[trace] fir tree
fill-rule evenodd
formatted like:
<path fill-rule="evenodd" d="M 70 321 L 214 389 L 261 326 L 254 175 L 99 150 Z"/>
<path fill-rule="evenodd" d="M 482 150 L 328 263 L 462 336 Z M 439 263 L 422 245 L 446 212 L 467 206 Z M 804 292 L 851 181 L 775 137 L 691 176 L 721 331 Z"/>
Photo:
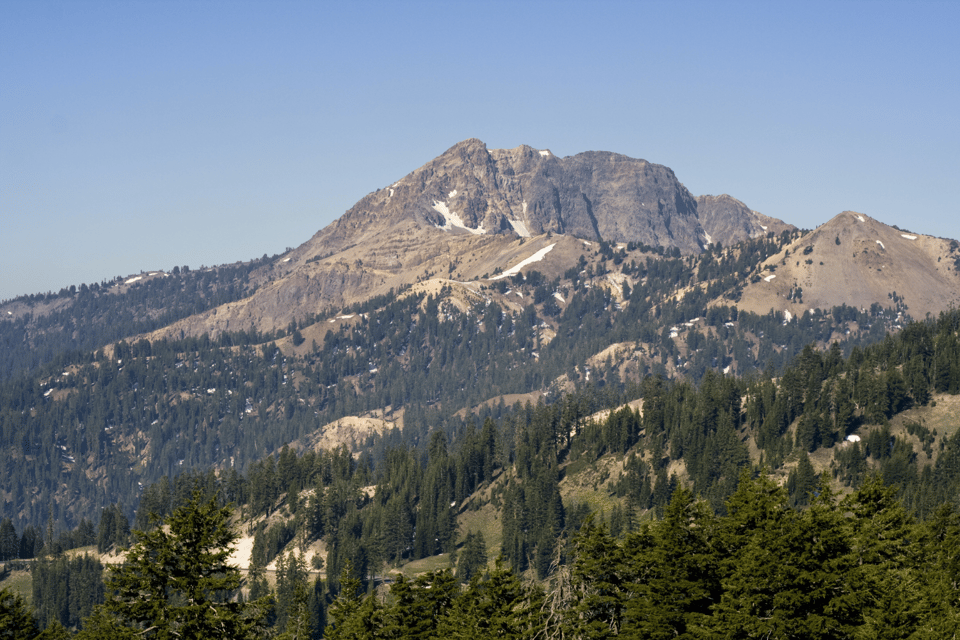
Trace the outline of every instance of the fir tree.
<path fill-rule="evenodd" d="M 148 532 L 134 531 L 136 542 L 127 553 L 125 563 L 114 570 L 107 579 L 107 588 L 112 594 L 105 607 L 127 626 L 137 629 L 142 637 L 166 640 L 179 637 L 210 638 L 256 638 L 260 623 L 266 613 L 262 603 L 242 603 L 235 599 L 242 582 L 240 571 L 227 563 L 237 536 L 229 527 L 230 508 L 217 506 L 215 500 L 203 502 L 198 491 L 190 502 L 176 509 L 165 521 L 165 525 Z"/>
<path fill-rule="evenodd" d="M 4 587 L 0 592 L 0 638 L 15 640 L 31 640 L 37 635 L 37 627 L 32 615 L 21 596 Z"/>

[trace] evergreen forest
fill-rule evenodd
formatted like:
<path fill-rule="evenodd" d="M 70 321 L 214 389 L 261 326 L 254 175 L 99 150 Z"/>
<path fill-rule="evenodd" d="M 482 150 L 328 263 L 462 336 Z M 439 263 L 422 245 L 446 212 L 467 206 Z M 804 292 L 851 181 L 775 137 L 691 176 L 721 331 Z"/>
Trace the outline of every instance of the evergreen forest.
<path fill-rule="evenodd" d="M 278 332 L 239 331 L 146 340 L 141 333 L 249 294 L 254 263 L 92 286 L 19 301 L 38 313 L 0 322 L 0 337 L 10 349 L 0 376 L 0 634 L 28 638 L 173 638 L 178 637 L 379 638 L 956 637 L 960 611 L 960 310 L 914 321 L 894 291 L 885 306 L 757 315 L 733 306 L 755 266 L 801 234 L 788 232 L 689 257 L 651 246 L 598 244 L 561 276 L 551 278 L 535 270 L 477 285 L 481 295 L 464 303 L 449 286 L 431 294 L 410 286 L 342 309 L 306 313 Z M 395 426 L 362 431 L 334 446 L 313 446 L 324 427 L 355 416 Z M 230 559 L 230 548 L 245 545 L 249 558 L 240 569 Z"/>

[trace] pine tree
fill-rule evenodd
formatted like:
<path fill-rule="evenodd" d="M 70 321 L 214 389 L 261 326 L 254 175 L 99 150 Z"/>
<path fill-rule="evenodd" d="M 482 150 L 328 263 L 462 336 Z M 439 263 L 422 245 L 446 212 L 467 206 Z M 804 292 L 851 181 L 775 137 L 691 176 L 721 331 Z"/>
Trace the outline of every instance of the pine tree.
<path fill-rule="evenodd" d="M 681 487 L 676 490 L 663 520 L 654 525 L 650 533 L 641 537 L 642 542 L 635 542 L 629 537 L 625 544 L 625 560 L 636 577 L 628 587 L 633 596 L 627 601 L 623 635 L 647 638 L 690 637 L 696 627 L 702 627 L 710 612 L 710 606 L 720 598 L 719 564 L 711 546 L 710 536 L 715 528 L 714 517 L 704 502 L 695 501 L 691 492 Z"/>
<path fill-rule="evenodd" d="M 496 568 L 486 576 L 475 575 L 468 588 L 455 599 L 439 623 L 437 636 L 445 638 L 489 640 L 499 639 L 516 640 L 523 638 L 534 638 L 543 626 L 541 608 L 544 596 L 539 590 L 525 587 L 515 574 L 498 559 Z"/>
<path fill-rule="evenodd" d="M 466 537 L 462 551 L 460 553 L 457 566 L 457 580 L 461 583 L 469 583 L 473 576 L 477 573 L 483 570 L 487 563 L 486 546 L 483 536 L 481 532 L 474 533 L 470 532 Z"/>
<path fill-rule="evenodd" d="M 136 542 L 127 553 L 126 562 L 111 573 L 107 581 L 107 589 L 114 594 L 106 603 L 107 610 L 128 626 L 138 630 L 142 637 L 163 639 L 182 637 L 207 638 L 256 638 L 260 623 L 266 613 L 263 603 L 244 603 L 234 600 L 242 582 L 240 571 L 227 563 L 237 536 L 229 527 L 230 508 L 217 506 L 214 499 L 203 503 L 199 490 L 187 504 L 176 509 L 165 521 L 165 525 L 148 532 L 134 531 Z"/>
<path fill-rule="evenodd" d="M 609 535 L 604 525 L 595 526 L 589 520 L 581 529 L 575 540 L 576 559 L 571 570 L 571 583 L 576 595 L 577 604 L 568 611 L 565 617 L 565 629 L 570 636 L 583 638 L 605 638 L 619 633 L 624 621 L 626 604 L 629 594 L 630 575 L 624 575 L 628 568 L 622 547 Z M 630 547 L 635 553 L 651 544 L 647 530 L 630 536 Z"/>
<path fill-rule="evenodd" d="M 119 620 L 108 612 L 105 607 L 99 605 L 92 614 L 83 620 L 82 629 L 74 636 L 75 640 L 131 640 L 140 637 L 133 629 L 123 626 Z"/>
<path fill-rule="evenodd" d="M 866 480 L 856 492 L 844 499 L 843 507 L 852 513 L 854 566 L 849 573 L 848 580 L 863 608 L 863 623 L 858 630 L 857 637 L 888 638 L 908 638 L 919 629 L 927 607 L 922 601 L 923 576 L 917 572 L 916 542 L 918 535 L 917 528 L 895 496 L 895 488 L 884 486 L 879 476 L 872 476 Z"/>
<path fill-rule="evenodd" d="M 442 616 L 449 610 L 458 590 L 458 583 L 448 570 L 422 574 L 412 581 L 407 580 L 402 574 L 397 577 L 397 581 L 391 586 L 390 592 L 393 602 L 386 612 L 385 618 L 386 622 L 382 632 L 384 637 L 415 640 L 423 640 L 436 637 L 438 624 Z"/>
<path fill-rule="evenodd" d="M 10 518 L 4 518 L 0 523 L 0 560 L 9 560 L 16 559 L 19 554 L 19 538 L 12 522 Z"/>
<path fill-rule="evenodd" d="M 58 621 L 50 625 L 36 637 L 36 640 L 69 640 L 74 636 Z"/>
<path fill-rule="evenodd" d="M 786 493 L 767 478 L 752 480 L 745 478 L 728 503 L 730 514 L 724 521 L 717 541 L 725 557 L 721 565 L 723 594 L 708 623 L 714 633 L 730 637 L 794 637 L 831 639 L 849 637 L 858 621 L 859 610 L 846 581 L 853 564 L 848 525 L 825 479 L 821 483 L 811 507 L 801 514 L 786 508 Z"/>
<path fill-rule="evenodd" d="M 280 636 L 285 640 L 302 640 L 311 636 L 311 616 L 309 606 L 308 575 L 303 555 L 296 556 L 292 551 L 285 558 L 282 554 L 277 564 L 276 619 L 275 626 L 284 628 L 284 633 Z"/>
<path fill-rule="evenodd" d="M 340 593 L 328 611 L 329 623 L 324 631 L 324 637 L 328 640 L 365 640 L 383 637 L 382 630 L 385 625 L 383 609 L 372 595 L 362 598 L 361 583 L 354 573 L 351 563 L 347 560 L 340 577 Z"/>
<path fill-rule="evenodd" d="M 15 640 L 31 640 L 37 635 L 37 627 L 32 615 L 21 596 L 4 587 L 0 592 L 0 638 Z"/>
<path fill-rule="evenodd" d="M 805 505 L 809 504 L 812 496 L 818 485 L 818 478 L 807 454 L 806 451 L 802 451 L 798 465 L 790 474 L 786 485 L 790 498 L 790 502 L 791 506 Z"/>

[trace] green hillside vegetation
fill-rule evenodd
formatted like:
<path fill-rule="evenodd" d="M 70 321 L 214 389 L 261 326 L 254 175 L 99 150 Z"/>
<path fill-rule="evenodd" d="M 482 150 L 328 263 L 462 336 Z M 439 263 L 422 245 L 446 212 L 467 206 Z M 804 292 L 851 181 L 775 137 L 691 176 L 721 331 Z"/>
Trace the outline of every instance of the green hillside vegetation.
<path fill-rule="evenodd" d="M 369 638 L 524 638 L 689 637 L 693 636 L 854 638 L 865 637 L 948 638 L 960 631 L 960 592 L 957 588 L 960 514 L 954 505 L 944 505 L 923 522 L 911 517 L 878 476 L 869 477 L 858 489 L 841 499 L 822 475 L 804 508 L 790 507 L 788 493 L 767 476 L 743 472 L 720 514 L 681 486 L 674 491 L 659 520 L 641 524 L 618 537 L 590 517 L 571 538 L 567 563 L 553 565 L 544 581 L 534 582 L 500 560 L 466 580 L 447 569 L 426 571 L 413 578 L 398 573 L 387 583 L 361 577 L 351 564 L 344 565 L 335 593 L 306 573 L 302 558 L 291 554 L 282 562 L 275 592 L 244 598 L 241 573 L 222 564 L 233 533 L 226 526 L 229 511 L 196 495 L 167 518 L 167 527 L 138 535 L 126 563 L 109 571 L 107 597 L 82 622 L 76 637 L 190 637 Z M 10 637 L 35 638 L 36 630 L 28 605 L 5 589 L 0 594 L 0 622 Z M 65 626 L 55 621 L 42 637 L 71 637 Z"/>
<path fill-rule="evenodd" d="M 654 632 L 778 635 L 802 627 L 804 636 L 871 637 L 891 626 L 930 637 L 949 637 L 957 623 L 956 544 L 960 529 L 957 500 L 960 491 L 960 436 L 952 419 L 960 386 L 960 311 L 912 325 L 872 346 L 854 348 L 846 358 L 837 345 L 823 352 L 808 347 L 777 377 L 736 378 L 707 371 L 699 382 L 647 377 L 639 384 L 590 384 L 549 404 L 507 406 L 481 420 L 471 417 L 449 430 L 431 429 L 425 446 L 397 441 L 356 458 L 347 450 L 298 453 L 288 447 L 238 471 L 177 473 L 145 488 L 134 527 L 154 526 L 139 515 L 150 512 L 169 517 L 198 499 L 237 504 L 243 522 L 257 522 L 246 597 L 264 598 L 273 590 L 262 577 L 267 564 L 276 559 L 275 596 L 283 624 L 302 618 L 290 598 L 312 599 L 311 620 L 331 622 L 330 636 L 403 637 L 407 607 L 432 607 L 434 627 L 419 631 L 425 637 L 487 632 L 482 625 L 497 619 L 502 633 L 561 632 L 567 637 L 646 636 Z M 98 528 L 82 525 L 67 539 L 88 544 L 124 535 L 122 509 L 103 510 Z M 310 579 L 303 550 L 314 540 L 323 540 L 322 577 Z M 57 563 L 34 563 L 34 585 L 44 573 Z M 69 603 L 59 624 L 76 626 Z M 390 592 L 386 598 L 360 595 L 376 588 Z M 642 397 L 642 412 L 625 404 Z M 413 579 L 389 578 L 402 568 Z M 81 573 L 66 562 L 59 571 Z"/>
<path fill-rule="evenodd" d="M 245 263 L 192 270 L 188 266 L 176 267 L 169 273 L 159 272 L 97 283 L 74 285 L 54 293 L 27 295 L 3 302 L 6 308 L 18 310 L 0 318 L 0 343 L 5 356 L 0 362 L 0 381 L 37 370 L 46 363 L 77 358 L 76 352 L 93 351 L 119 340 L 157 329 L 173 322 L 249 295 L 256 288 L 250 280 L 251 271 L 274 259 L 263 258 Z"/>
<path fill-rule="evenodd" d="M 150 340 L 131 337 L 152 327 L 162 308 L 185 314 L 243 295 L 251 267 L 197 272 L 32 300 L 38 315 L 0 322 L 6 342 L 26 341 L 41 354 L 34 361 L 18 350 L 0 388 L 0 562 L 0 584 L 25 596 L 1 595 L 5 618 L 51 637 L 172 637 L 229 628 L 234 637 L 440 637 L 775 636 L 876 637 L 895 628 L 906 637 L 949 637 L 955 630 L 960 477 L 960 311 L 913 323 L 894 291 L 889 305 L 760 315 L 730 307 L 761 262 L 799 234 L 760 238 L 693 257 L 640 245 L 594 244 L 563 274 L 532 269 L 510 278 L 405 289 L 343 309 L 312 312 L 268 336 L 252 331 Z M 344 417 L 390 417 L 399 428 L 359 433 L 355 446 L 309 447 L 324 426 Z M 115 336 L 68 329 L 120 310 L 129 312 Z M 192 575 L 218 579 L 203 586 L 168 583 L 176 571 L 175 557 L 194 557 Z M 240 568 L 226 568 L 224 549 L 242 541 Z M 211 602 L 212 618 L 203 618 L 187 601 Z M 214 538 L 182 542 L 201 529 Z"/>
<path fill-rule="evenodd" d="M 173 340 L 121 342 L 94 352 L 67 351 L 34 372 L 0 383 L 0 447 L 9 463 L 0 467 L 3 512 L 18 528 L 43 526 L 52 519 L 58 529 L 74 529 L 82 518 L 95 519 L 104 507 L 117 503 L 131 521 L 142 487 L 191 469 L 232 468 L 245 472 L 251 464 L 341 417 L 402 409 L 403 428 L 364 444 L 378 462 L 390 447 L 404 445 L 425 453 L 433 431 L 441 430 L 452 443 L 471 420 L 501 419 L 514 409 L 495 400 L 513 394 L 538 392 L 550 405 L 578 389 L 594 388 L 611 398 L 638 397 L 637 382 L 648 374 L 697 382 L 710 371 L 724 369 L 742 376 L 777 373 L 809 343 L 824 347 L 836 340 L 842 353 L 880 339 L 904 319 L 891 308 L 815 310 L 788 320 L 776 312 L 761 317 L 711 302 L 721 295 L 735 298 L 738 279 L 792 238 L 786 234 L 686 258 L 640 245 L 613 246 L 602 242 L 565 274 L 549 279 L 538 271 L 490 282 L 464 310 L 454 304 L 457 292 L 451 285 L 435 296 L 408 292 L 376 298 L 339 313 L 354 318 L 331 326 L 326 315 L 312 314 L 275 335 L 240 332 Z M 623 278 L 619 288 L 610 285 L 610 274 Z"/>

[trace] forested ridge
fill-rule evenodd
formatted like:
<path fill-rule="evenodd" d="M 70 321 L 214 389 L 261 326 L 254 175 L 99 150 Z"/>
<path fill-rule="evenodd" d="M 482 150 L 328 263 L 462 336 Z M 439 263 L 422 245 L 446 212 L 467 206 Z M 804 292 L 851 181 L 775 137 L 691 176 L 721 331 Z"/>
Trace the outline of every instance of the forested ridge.
<path fill-rule="evenodd" d="M 389 432 L 378 448 L 400 441 L 426 449 L 431 431 L 442 430 L 449 437 L 466 426 L 463 411 L 477 409 L 480 425 L 487 416 L 498 417 L 507 409 L 495 400 L 504 395 L 544 391 L 548 405 L 579 387 L 611 387 L 619 394 L 647 374 L 698 381 L 710 370 L 727 369 L 741 374 L 778 371 L 807 344 L 837 342 L 842 352 L 878 339 L 903 320 L 891 306 L 860 310 L 845 307 L 802 314 L 788 320 L 776 312 L 761 316 L 710 303 L 720 293 L 735 299 L 739 279 L 793 236 L 784 234 L 689 258 L 641 245 L 613 246 L 603 242 L 561 277 L 550 280 L 536 271 L 492 282 L 483 291 L 485 297 L 464 310 L 450 302 L 450 289 L 433 296 L 407 291 L 373 299 L 342 312 L 353 319 L 326 331 L 327 318 L 313 313 L 278 333 L 237 332 L 175 340 L 118 342 L 109 350 L 63 352 L 51 363 L 0 384 L 0 443 L 9 462 L 1 468 L 3 514 L 18 525 L 44 526 L 51 516 L 59 528 L 74 528 L 83 517 L 93 519 L 105 505 L 119 503 L 131 519 L 142 486 L 185 470 L 232 466 L 240 470 L 340 417 L 403 408 L 403 433 Z M 612 270 L 626 278 L 618 291 L 604 285 Z M 624 355 L 598 360 L 593 356 L 612 344 Z M 324 337 L 304 345 L 303 331 L 319 327 Z"/>
<path fill-rule="evenodd" d="M 874 345 L 854 348 L 846 358 L 836 346 L 823 353 L 808 347 L 777 377 L 738 378 L 707 372 L 699 382 L 648 377 L 636 384 L 591 384 L 552 403 L 503 407 L 497 415 L 468 419 L 448 433 L 435 429 L 422 449 L 397 440 L 356 458 L 346 450 L 297 453 L 288 447 L 251 465 L 247 471 L 177 473 L 145 488 L 133 527 L 150 530 L 149 512 L 168 517 L 198 494 L 238 506 L 243 521 L 252 523 L 255 540 L 247 588 L 256 600 L 275 590 L 262 576 L 267 564 L 278 558 L 278 571 L 303 585 L 275 595 L 287 629 L 293 593 L 309 606 L 314 633 L 330 622 L 330 637 L 407 637 L 424 620 L 408 612 L 428 606 L 434 613 L 419 637 L 481 633 L 560 637 L 654 637 L 664 633 L 780 637 L 876 637 L 893 628 L 904 637 L 952 637 L 957 625 L 957 558 L 960 435 L 954 427 L 939 433 L 901 415 L 960 394 L 960 312 L 914 324 Z M 598 511 L 563 495 L 565 484 L 611 457 L 622 462 L 619 473 L 599 484 L 613 508 Z M 451 573 L 434 571 L 381 588 L 388 596 L 361 596 L 398 565 L 444 553 L 457 555 Z M 126 516 L 112 505 L 75 540 L 116 545 L 126 536 Z M 475 510 L 495 515 L 500 543 L 461 524 Z M 302 550 L 314 539 L 324 542 L 323 581 L 310 577 Z M 50 562 L 35 565 L 35 585 L 49 582 Z M 822 476 L 813 469 L 810 456 L 833 458 Z M 60 605 L 62 625 L 76 625 L 69 606 Z M 60 567 L 68 575 L 88 575 L 91 569 Z M 643 400 L 642 412 L 623 405 L 636 397 Z M 592 419 L 598 410 L 619 407 L 604 418 Z M 14 531 L 10 549 L 23 547 Z"/>
<path fill-rule="evenodd" d="M 250 264 L 233 271 L 184 272 L 131 285 L 124 294 L 96 291 L 60 292 L 76 314 L 0 322 L 48 351 L 0 383 L 0 500 L 0 557 L 8 571 L 30 573 L 32 609 L 5 592 L 0 599 L 14 617 L 63 637 L 77 630 L 115 638 L 150 625 L 115 606 L 118 569 L 100 563 L 130 545 L 177 543 L 157 537 L 159 519 L 214 518 L 223 541 L 240 535 L 252 544 L 246 574 L 213 590 L 241 634 L 328 637 L 581 637 L 687 635 L 785 636 L 872 637 L 895 616 L 919 637 L 949 637 L 956 617 L 956 568 L 946 560 L 957 541 L 960 439 L 949 409 L 960 390 L 960 311 L 913 323 L 895 291 L 884 306 L 756 315 L 732 306 L 762 260 L 776 253 L 799 232 L 761 238 L 693 257 L 637 244 L 592 246 L 564 273 L 550 278 L 536 270 L 480 284 L 463 299 L 452 282 L 430 294 L 411 286 L 334 312 L 313 312 L 270 334 L 246 331 L 158 340 L 116 340 L 155 325 L 165 295 L 197 310 L 243 294 Z M 357 449 L 305 447 L 322 427 L 345 416 L 402 416 L 402 427 L 362 435 Z M 866 548 L 880 512 L 900 523 L 896 561 Z M 126 318 L 115 337 L 66 329 L 107 312 L 109 300 Z M 897 576 L 898 610 L 883 600 Z"/>
<path fill-rule="evenodd" d="M 0 361 L 0 381 L 35 371 L 48 362 L 76 357 L 74 352 L 89 352 L 114 342 L 166 326 L 176 321 L 249 295 L 255 288 L 249 280 L 251 271 L 273 259 L 265 257 L 245 263 L 192 270 L 187 266 L 173 268 L 170 272 L 152 272 L 124 280 L 120 277 L 99 283 L 73 285 L 56 293 L 25 295 L 2 303 L 18 310 L 18 314 L 0 314 L 0 348 L 5 355 Z"/>

